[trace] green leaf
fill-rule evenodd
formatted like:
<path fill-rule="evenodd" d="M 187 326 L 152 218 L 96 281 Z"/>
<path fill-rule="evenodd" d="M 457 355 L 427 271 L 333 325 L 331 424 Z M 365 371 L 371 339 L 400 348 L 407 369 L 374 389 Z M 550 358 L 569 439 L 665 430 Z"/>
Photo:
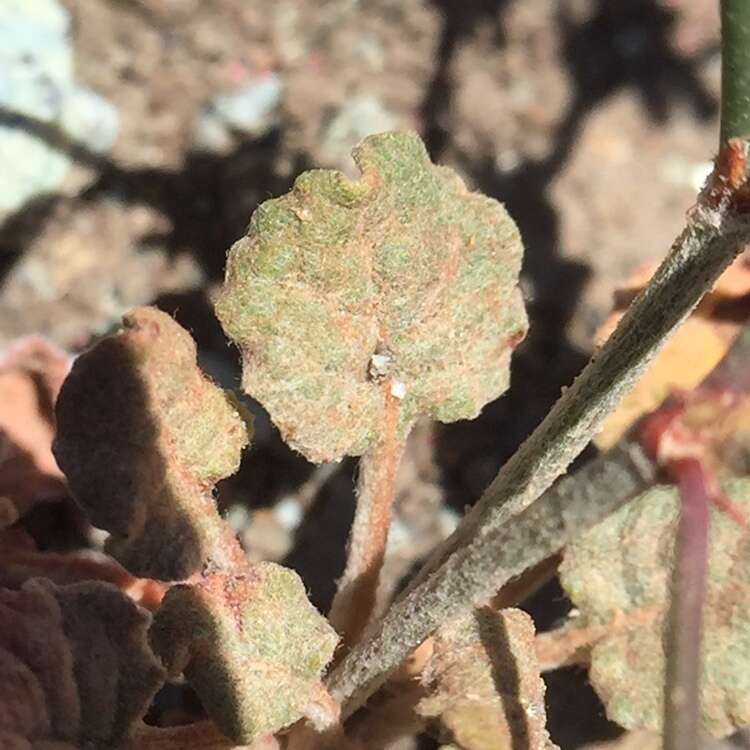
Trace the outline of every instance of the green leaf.
<path fill-rule="evenodd" d="M 663 638 L 679 503 L 676 489 L 659 487 L 649 491 L 603 522 L 567 548 L 561 570 L 562 585 L 582 614 L 576 621 L 580 626 L 605 625 L 608 633 L 592 648 L 590 680 L 605 705 L 610 718 L 627 728 L 660 730 L 663 711 L 664 661 Z M 724 514 L 714 509 L 711 516 L 708 586 L 704 610 L 702 709 L 704 729 L 716 738 L 750 723 L 750 593 L 747 582 L 750 577 L 750 539 L 745 529 Z M 746 516 L 750 511 L 750 479 L 737 479 L 723 485 L 726 493 Z"/>
<path fill-rule="evenodd" d="M 233 246 L 229 255 L 225 284 L 216 309 L 226 333 L 239 345 L 243 356 L 243 387 L 266 407 L 287 442 L 314 461 L 329 461 L 345 455 L 361 455 L 378 437 L 384 407 L 381 385 L 387 378 L 392 395 L 400 401 L 399 429 L 402 439 L 417 416 L 425 414 L 444 422 L 475 417 L 485 404 L 507 390 L 510 352 L 526 333 L 527 321 L 517 283 L 523 249 L 517 228 L 499 202 L 468 191 L 452 170 L 432 165 L 421 141 L 414 133 L 394 132 L 368 137 L 353 153 L 363 178 L 353 182 L 337 171 L 313 170 L 301 175 L 288 195 L 264 203 L 254 212 L 248 235 Z"/>
<path fill-rule="evenodd" d="M 331 657 L 339 637 L 307 599 L 302 582 L 294 572 L 272 563 L 262 563 L 249 569 L 245 575 L 231 576 L 220 574 L 204 576 L 196 585 L 180 585 L 170 589 L 158 613 L 151 634 L 152 643 L 173 675 L 183 671 L 221 731 L 238 742 L 247 743 L 292 724 L 303 716 L 335 708 L 320 682 L 321 673 Z"/>
<path fill-rule="evenodd" d="M 459 750 L 506 750 L 512 747 L 522 747 L 531 750 L 555 750 L 545 728 L 544 684 L 541 679 L 534 649 L 534 627 L 530 617 L 518 609 L 505 609 L 498 612 L 488 607 L 483 607 L 440 627 L 434 637 L 434 651 L 424 671 L 423 682 L 430 695 L 418 703 L 417 712 L 425 719 L 439 719 L 440 739 Z"/>
<path fill-rule="evenodd" d="M 62 388 L 56 405 L 57 429 L 54 452 L 76 498 L 87 511 L 94 525 L 112 532 L 107 549 L 127 568 L 138 575 L 167 580 L 184 579 L 210 565 L 227 569 L 244 560 L 231 532 L 218 515 L 212 493 L 215 483 L 236 471 L 251 428 L 248 414 L 239 406 L 233 396 L 209 382 L 197 367 L 195 341 L 169 316 L 153 308 L 138 308 L 125 316 L 123 329 L 79 357 Z"/>

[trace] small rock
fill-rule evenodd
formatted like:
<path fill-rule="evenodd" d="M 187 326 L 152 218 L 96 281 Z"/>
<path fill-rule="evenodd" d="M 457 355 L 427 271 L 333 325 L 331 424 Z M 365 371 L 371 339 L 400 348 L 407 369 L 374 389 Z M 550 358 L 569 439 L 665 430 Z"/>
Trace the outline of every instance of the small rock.
<path fill-rule="evenodd" d="M 368 135 L 393 130 L 399 127 L 399 120 L 395 115 L 386 109 L 379 99 L 371 95 L 357 95 L 348 100 L 326 125 L 321 138 L 323 151 L 332 165 L 351 173 L 353 169 L 351 158 L 351 150 Z"/>
<path fill-rule="evenodd" d="M 230 149 L 234 141 L 233 135 L 237 133 L 258 137 L 269 131 L 276 124 L 275 115 L 282 94 L 282 82 L 278 75 L 270 73 L 238 89 L 218 94 L 202 109 L 195 122 L 193 130 L 193 142 L 195 147 L 200 150 L 215 152 L 222 152 Z"/>
<path fill-rule="evenodd" d="M 118 115 L 113 106 L 93 92 L 76 84 L 73 77 L 73 55 L 69 40 L 70 20 L 68 13 L 57 0 L 4 0 L 0 5 L 0 110 L 4 115 L 0 128 L 0 211 L 14 211 L 34 196 L 58 190 L 73 161 L 62 145 L 69 139 L 95 152 L 106 152 L 113 146 L 118 130 Z"/>

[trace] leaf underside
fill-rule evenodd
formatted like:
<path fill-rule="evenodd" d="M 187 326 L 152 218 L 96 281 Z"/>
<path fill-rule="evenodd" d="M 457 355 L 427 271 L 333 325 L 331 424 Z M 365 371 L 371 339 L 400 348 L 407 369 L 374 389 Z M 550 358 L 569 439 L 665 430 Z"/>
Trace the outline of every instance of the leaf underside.
<path fill-rule="evenodd" d="M 627 728 L 661 729 L 663 709 L 664 662 L 663 639 L 679 503 L 676 488 L 658 487 L 642 495 L 568 547 L 561 568 L 561 583 L 581 613 L 580 626 L 607 625 L 607 635 L 594 646 L 591 657 L 590 680 L 605 705 L 610 718 Z M 750 540 L 747 531 L 726 515 L 713 509 L 711 517 L 708 587 L 704 610 L 702 705 L 704 730 L 720 738 L 750 723 L 750 594 L 747 583 L 750 578 Z M 746 516 L 750 511 L 750 479 L 735 479 L 724 484 L 725 492 Z"/>
<path fill-rule="evenodd" d="M 504 609 L 499 612 L 484 606 L 440 627 L 434 637 L 434 651 L 423 675 L 423 682 L 429 694 L 418 704 L 417 711 L 423 718 L 438 720 L 441 739 L 462 750 L 505 750 L 512 747 L 522 747 L 531 750 L 555 750 L 545 728 L 544 687 L 534 649 L 534 627 L 530 617 L 518 609 Z"/>
<path fill-rule="evenodd" d="M 107 549 L 134 574 L 167 580 L 183 580 L 209 564 L 225 568 L 245 558 L 231 559 L 236 547 L 233 536 L 218 515 L 212 492 L 216 482 L 236 471 L 250 428 L 248 418 L 231 396 L 207 380 L 197 366 L 195 341 L 168 315 L 154 308 L 138 308 L 125 316 L 123 330 L 104 339 L 79 357 L 63 386 L 56 406 L 58 431 L 53 450 L 75 496 L 87 511 L 94 525 L 112 532 Z"/>

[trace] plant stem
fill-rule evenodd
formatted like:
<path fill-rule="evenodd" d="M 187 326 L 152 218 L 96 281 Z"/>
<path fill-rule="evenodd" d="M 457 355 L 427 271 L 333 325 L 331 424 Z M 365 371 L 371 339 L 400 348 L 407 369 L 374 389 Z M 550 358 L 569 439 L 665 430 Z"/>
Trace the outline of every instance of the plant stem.
<path fill-rule="evenodd" d="M 626 613 L 618 612 L 608 623 L 598 623 L 580 627 L 572 624 L 550 631 L 537 634 L 535 638 L 535 649 L 540 671 L 545 672 L 576 664 L 589 664 L 592 648 L 602 639 L 626 630 L 652 628 L 661 615 L 660 606 L 649 605 L 633 609 Z"/>
<path fill-rule="evenodd" d="M 750 135 L 750 4 L 745 0 L 722 0 L 721 5 L 722 37 L 722 84 L 721 107 L 721 144 L 733 137 L 746 137 Z"/>
<path fill-rule="evenodd" d="M 666 634 L 666 651 L 663 744 L 664 750 L 698 750 L 700 743 L 701 711 L 700 707 L 702 614 L 705 595 L 708 563 L 709 493 L 703 468 L 697 459 L 685 459 L 679 469 L 679 485 L 681 505 L 671 585 L 671 599 Z"/>
<path fill-rule="evenodd" d="M 701 715 L 701 630 L 708 564 L 709 502 L 717 502 L 716 479 L 709 475 L 700 457 L 678 459 L 667 464 L 667 468 L 677 480 L 680 492 L 681 510 L 675 548 L 671 585 L 671 600 L 665 636 L 664 750 L 697 750 Z M 750 324 L 746 324 L 729 352 L 704 381 L 701 387 L 744 396 L 750 393 Z M 724 512 L 731 514 L 731 508 L 723 507 Z M 740 524 L 744 520 L 735 518 Z"/>
<path fill-rule="evenodd" d="M 535 503 L 515 516 L 513 523 L 489 530 L 488 534 L 475 537 L 452 556 L 439 572 L 395 603 L 383 619 L 369 633 L 366 642 L 356 645 L 345 661 L 330 675 L 329 688 L 335 698 L 343 701 L 342 717 L 346 718 L 370 696 L 400 662 L 441 623 L 454 618 L 467 608 L 485 601 L 507 582 L 527 569 L 556 553 L 571 539 L 600 521 L 633 497 L 649 487 L 654 478 L 655 469 L 638 444 L 624 441 L 610 452 L 587 465 L 573 476 L 564 478 L 545 494 L 545 503 Z"/>
<path fill-rule="evenodd" d="M 633 494 L 613 492 L 617 484 L 595 484 L 596 492 L 583 491 L 574 499 L 553 491 L 529 508 L 582 450 L 626 392 L 637 381 L 647 364 L 750 238 L 750 223 L 732 209 L 733 191 L 743 186 L 724 179 L 719 159 L 711 185 L 713 194 L 703 193 L 689 215 L 688 224 L 645 290 L 637 297 L 611 337 L 557 403 L 545 419 L 507 463 L 451 537 L 436 552 L 401 598 L 331 674 L 328 683 L 346 716 L 365 701 L 402 659 L 440 624 L 466 608 L 481 603 L 509 579 L 558 550 L 595 520 L 600 520 Z M 630 466 L 620 479 L 635 490 L 643 488 L 643 479 L 653 472 L 631 456 L 622 456 Z M 746 145 L 736 141 L 733 167 L 745 167 Z M 723 184 L 726 194 L 717 195 Z M 513 517 L 512 529 L 505 527 Z"/>
<path fill-rule="evenodd" d="M 404 450 L 404 443 L 397 438 L 399 410 L 399 401 L 391 393 L 391 382 L 388 378 L 383 384 L 384 414 L 382 429 L 377 443 L 361 457 L 358 470 L 356 511 L 349 538 L 347 563 L 329 614 L 330 622 L 342 636 L 342 641 L 345 649 L 357 642 L 370 620 L 375 607 L 378 585 L 384 558 L 395 492 L 396 473 Z"/>

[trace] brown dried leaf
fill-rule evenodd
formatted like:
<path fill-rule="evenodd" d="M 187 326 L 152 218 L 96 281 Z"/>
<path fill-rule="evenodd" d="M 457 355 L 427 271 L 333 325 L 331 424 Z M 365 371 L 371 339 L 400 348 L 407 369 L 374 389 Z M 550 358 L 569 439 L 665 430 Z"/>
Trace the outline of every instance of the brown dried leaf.
<path fill-rule="evenodd" d="M 563 586 L 582 614 L 575 622 L 582 628 L 603 627 L 603 637 L 592 647 L 590 680 L 605 705 L 609 717 L 628 729 L 661 730 L 664 676 L 663 629 L 671 575 L 674 538 L 679 506 L 676 488 L 658 487 L 642 495 L 568 547 L 560 570 Z M 747 586 L 750 557 L 750 533 L 725 514 L 713 508 L 711 517 L 710 554 L 704 614 L 702 704 L 704 730 L 715 736 L 723 736 L 750 722 L 750 597 Z M 725 493 L 747 517 L 750 512 L 750 479 L 735 479 L 724 484 Z"/>
<path fill-rule="evenodd" d="M 88 581 L 101 581 L 113 584 L 140 606 L 153 611 L 158 608 L 167 588 L 163 583 L 150 579 L 134 577 L 108 555 L 92 550 L 67 553 L 41 552 L 34 547 L 19 544 L 10 539 L 7 530 L 0 538 L 0 587 L 19 589 L 29 579 L 43 577 L 59 585 Z"/>
<path fill-rule="evenodd" d="M 0 528 L 11 524 L 24 514 L 37 502 L 65 497 L 67 493 L 61 472 L 56 463 L 51 450 L 54 427 L 53 406 L 61 385 L 70 367 L 71 357 L 40 337 L 29 337 L 20 340 L 0 354 Z"/>
<path fill-rule="evenodd" d="M 111 750 L 126 746 L 135 727 L 164 678 L 164 673 L 145 641 L 150 617 L 113 586 L 97 582 L 58 586 L 42 578 L 26 582 L 20 591 L 0 590 L 0 718 L 0 736 L 5 746 L 39 750 L 56 748 L 87 747 Z"/>
<path fill-rule="evenodd" d="M 520 610 L 506 609 L 499 611 L 484 607 L 439 628 L 434 637 L 434 651 L 423 676 L 423 682 L 431 694 L 419 703 L 417 710 L 422 717 L 439 719 L 442 731 L 441 739 L 462 750 L 507 750 L 512 747 L 522 747 L 531 750 L 550 750 L 554 747 L 545 728 L 544 685 L 540 677 L 534 649 L 534 626 L 529 616 Z"/>
<path fill-rule="evenodd" d="M 691 389 L 697 386 L 715 367 L 730 348 L 744 321 L 750 318 L 750 265 L 746 257 L 741 257 L 721 276 L 712 290 L 666 344 L 636 385 L 625 397 L 618 408 L 607 419 L 602 430 L 595 438 L 596 445 L 603 450 L 612 447 L 638 418 L 658 408 L 665 398 L 676 389 Z M 639 271 L 620 294 L 616 309 L 600 330 L 597 338 L 603 342 L 615 328 L 631 300 L 648 282 L 655 268 L 648 267 Z"/>
<path fill-rule="evenodd" d="M 583 750 L 661 750 L 662 746 L 662 739 L 660 735 L 651 732 L 643 731 L 626 732 L 616 740 L 588 745 Z"/>
<path fill-rule="evenodd" d="M 201 721 L 190 724 L 164 728 L 158 728 L 144 725 L 139 728 L 134 740 L 134 750 L 281 750 L 281 744 L 276 738 L 269 736 L 260 739 L 250 745 L 238 745 L 234 742 L 220 733 L 211 721 Z"/>
<path fill-rule="evenodd" d="M 421 414 L 445 422 L 475 417 L 485 404 L 507 390 L 510 353 L 526 333 L 527 321 L 517 283 L 523 247 L 516 226 L 499 202 L 469 191 L 453 171 L 432 164 L 421 140 L 415 133 L 393 132 L 367 137 L 353 153 L 363 178 L 353 182 L 337 171 L 311 170 L 299 176 L 291 193 L 260 205 L 253 215 L 248 235 L 231 248 L 224 287 L 216 311 L 227 334 L 243 351 L 243 388 L 266 406 L 286 442 L 317 463 L 363 453 L 378 439 L 384 419 L 383 383 L 398 402 L 398 436 L 401 440 Z"/>
<path fill-rule="evenodd" d="M 215 483 L 237 470 L 242 450 L 248 441 L 249 417 L 232 396 L 209 382 L 196 365 L 196 346 L 189 334 L 169 316 L 153 308 L 138 308 L 124 317 L 124 328 L 115 335 L 104 339 L 78 359 L 63 386 L 57 404 L 58 432 L 53 449 L 73 492 L 89 514 L 93 524 L 112 532 L 107 549 L 134 574 L 169 580 L 184 579 L 210 565 L 224 569 L 243 564 L 245 559 L 230 530 L 218 516 L 212 493 Z"/>
<path fill-rule="evenodd" d="M 247 567 L 244 575 L 213 574 L 205 576 L 197 584 L 175 586 L 167 593 L 151 632 L 152 643 L 172 674 L 183 672 L 200 696 L 205 707 L 222 732 L 240 742 L 248 743 L 289 725 L 303 717 L 336 710 L 320 682 L 321 673 L 332 656 L 339 637 L 308 601 L 302 582 L 293 572 L 271 562 Z"/>

